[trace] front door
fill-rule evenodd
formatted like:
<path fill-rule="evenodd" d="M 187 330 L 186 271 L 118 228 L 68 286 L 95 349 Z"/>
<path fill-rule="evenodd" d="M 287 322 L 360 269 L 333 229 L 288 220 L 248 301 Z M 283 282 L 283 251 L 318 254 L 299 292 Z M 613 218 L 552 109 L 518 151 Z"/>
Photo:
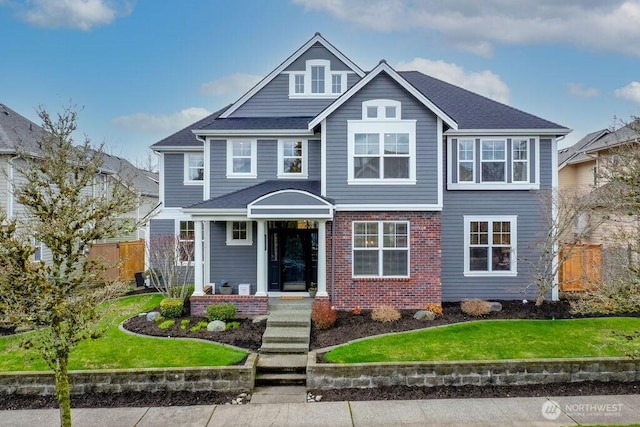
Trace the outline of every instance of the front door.
<path fill-rule="evenodd" d="M 306 291 L 311 282 L 317 282 L 317 229 L 276 229 L 269 232 L 269 291 Z"/>

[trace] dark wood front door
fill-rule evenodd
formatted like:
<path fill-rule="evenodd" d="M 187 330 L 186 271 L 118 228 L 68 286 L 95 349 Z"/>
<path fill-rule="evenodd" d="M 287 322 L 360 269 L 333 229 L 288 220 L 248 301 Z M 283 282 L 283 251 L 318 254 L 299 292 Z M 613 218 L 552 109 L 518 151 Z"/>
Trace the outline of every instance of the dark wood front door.
<path fill-rule="evenodd" d="M 276 229 L 269 232 L 269 291 L 306 291 L 311 282 L 317 282 L 317 229 Z"/>

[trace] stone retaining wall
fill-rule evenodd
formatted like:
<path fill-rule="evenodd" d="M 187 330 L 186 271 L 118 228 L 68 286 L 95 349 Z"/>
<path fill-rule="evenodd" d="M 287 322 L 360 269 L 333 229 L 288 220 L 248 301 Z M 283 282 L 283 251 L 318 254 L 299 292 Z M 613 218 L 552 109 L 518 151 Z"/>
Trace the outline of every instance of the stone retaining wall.
<path fill-rule="evenodd" d="M 102 393 L 116 393 L 132 391 L 140 392 L 185 391 L 193 392 L 204 391 L 239 392 L 252 392 L 255 380 L 255 367 L 258 355 L 251 353 L 243 365 L 218 367 L 170 368 L 98 370 L 84 371 L 70 371 L 71 394 L 80 394 L 89 392 Z M 55 395 L 53 372 L 1 372 L 0 377 L 0 395 Z"/>
<path fill-rule="evenodd" d="M 589 381 L 618 381 L 623 382 L 640 380 L 640 361 L 632 360 L 627 358 L 518 360 L 495 361 L 445 362 L 386 363 L 336 364 L 316 363 L 316 352 L 310 352 L 308 357 L 307 374 L 307 388 L 314 389 L 370 388 L 395 385 L 429 387 L 437 386 L 490 385 L 521 385 Z"/>
<path fill-rule="evenodd" d="M 242 295 L 229 295 L 213 294 L 215 295 L 193 296 L 190 299 L 190 304 L 191 314 L 195 316 L 200 316 L 207 317 L 206 308 L 210 305 L 222 303 L 233 303 L 237 308 L 239 316 L 248 317 L 259 315 L 266 315 L 268 311 L 268 296 Z"/>

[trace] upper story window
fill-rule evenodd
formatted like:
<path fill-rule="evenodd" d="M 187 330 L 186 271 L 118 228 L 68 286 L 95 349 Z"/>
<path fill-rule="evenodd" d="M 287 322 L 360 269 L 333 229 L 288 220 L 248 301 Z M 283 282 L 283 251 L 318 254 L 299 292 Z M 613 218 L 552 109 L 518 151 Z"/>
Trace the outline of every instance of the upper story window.
<path fill-rule="evenodd" d="M 289 71 L 289 94 L 290 98 L 334 98 L 343 93 L 346 89 L 348 71 L 341 71 L 331 70 L 331 61 L 327 60 L 307 60 L 305 63 L 305 71 Z"/>
<path fill-rule="evenodd" d="M 400 120 L 401 106 L 399 102 L 388 100 L 373 100 L 362 103 L 362 120 L 354 120 L 348 121 L 348 153 L 349 161 L 348 180 L 349 184 L 416 184 L 416 150 L 415 146 L 416 134 L 416 120 Z"/>
<path fill-rule="evenodd" d="M 227 172 L 226 176 L 229 178 L 257 178 L 257 140 L 229 140 L 227 143 Z"/>
<path fill-rule="evenodd" d="M 487 189 L 491 190 L 504 189 L 539 189 L 539 142 L 537 138 L 525 137 L 482 138 L 466 137 L 450 138 L 448 145 L 448 156 L 449 160 L 448 177 L 448 190 L 478 190 Z"/>
<path fill-rule="evenodd" d="M 464 216 L 464 225 L 465 238 L 464 271 L 465 276 L 513 276 L 517 275 L 516 264 L 516 247 L 517 239 L 516 232 L 517 216 Z"/>
<path fill-rule="evenodd" d="M 184 172 L 184 180 L 185 184 L 202 184 L 204 179 L 204 157 L 203 153 L 186 153 L 184 156 L 185 161 Z"/>
<path fill-rule="evenodd" d="M 287 140 L 278 140 L 278 178 L 307 178 L 308 174 L 307 170 L 308 160 L 307 152 L 308 148 L 308 144 L 307 140 L 287 139 Z"/>

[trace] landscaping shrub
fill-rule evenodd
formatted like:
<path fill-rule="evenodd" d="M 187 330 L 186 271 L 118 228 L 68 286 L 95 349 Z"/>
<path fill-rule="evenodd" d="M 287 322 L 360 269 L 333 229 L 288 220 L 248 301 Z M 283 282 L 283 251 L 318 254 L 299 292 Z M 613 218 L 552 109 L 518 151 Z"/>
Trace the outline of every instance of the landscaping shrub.
<path fill-rule="evenodd" d="M 174 326 L 175 324 L 175 320 L 171 319 L 173 320 L 166 320 L 159 324 L 158 327 L 163 330 L 168 329 Z"/>
<path fill-rule="evenodd" d="M 337 318 L 337 311 L 331 307 L 331 303 L 325 299 L 320 300 L 314 300 L 312 304 L 312 319 L 314 326 L 318 329 L 328 329 L 332 327 L 335 323 Z"/>
<path fill-rule="evenodd" d="M 162 323 L 165 319 L 165 317 L 161 316 L 159 316 L 155 318 L 154 321 L 159 324 L 160 323 Z"/>
<path fill-rule="evenodd" d="M 184 300 L 180 298 L 164 298 L 160 303 L 160 311 L 162 316 L 166 318 L 178 318 L 182 315 L 184 307 Z"/>
<path fill-rule="evenodd" d="M 237 313 L 237 309 L 235 305 L 231 303 L 221 303 L 219 304 L 211 305 L 207 307 L 207 317 L 209 321 L 219 320 L 224 321 L 232 320 L 236 318 Z"/>
<path fill-rule="evenodd" d="M 470 299 L 462 301 L 460 305 L 462 312 L 471 316 L 477 317 L 485 315 L 491 312 L 491 305 L 488 301 L 477 299 Z"/>
<path fill-rule="evenodd" d="M 203 329 L 206 329 L 208 325 L 208 322 L 204 321 L 201 321 L 197 323 L 197 324 L 190 328 L 190 332 L 194 333 L 198 332 Z"/>
<path fill-rule="evenodd" d="M 389 322 L 398 321 L 401 317 L 400 312 L 396 309 L 392 307 L 388 306 L 382 306 L 373 310 L 371 316 L 373 321 L 384 322 Z"/>
<path fill-rule="evenodd" d="M 182 330 L 186 330 L 187 326 L 189 325 L 190 321 L 189 319 L 182 319 L 180 323 L 180 329 Z"/>
<path fill-rule="evenodd" d="M 426 311 L 428 311 L 432 313 L 437 317 L 439 317 L 443 315 L 443 310 L 441 305 L 437 303 L 430 303 L 426 305 Z"/>
<path fill-rule="evenodd" d="M 226 330 L 236 329 L 240 327 L 240 323 L 236 321 L 232 321 L 234 322 L 230 322 L 226 323 L 225 327 L 225 331 Z"/>

